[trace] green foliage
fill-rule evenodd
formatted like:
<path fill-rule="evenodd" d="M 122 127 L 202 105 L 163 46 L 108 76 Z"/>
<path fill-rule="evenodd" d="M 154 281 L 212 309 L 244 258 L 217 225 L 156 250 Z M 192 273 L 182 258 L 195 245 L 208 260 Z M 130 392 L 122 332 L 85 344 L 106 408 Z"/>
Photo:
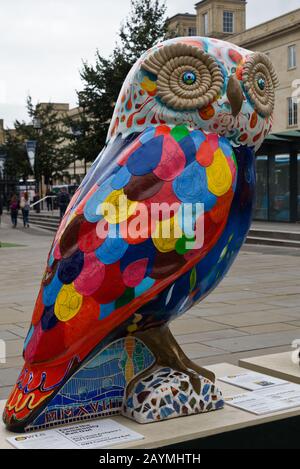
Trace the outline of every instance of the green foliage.
<path fill-rule="evenodd" d="M 30 166 L 27 155 L 25 144 L 27 140 L 37 140 L 37 149 L 35 162 L 34 177 L 39 181 L 43 175 L 47 185 L 53 177 L 59 177 L 65 169 L 69 166 L 70 162 L 63 149 L 65 134 L 62 122 L 62 118 L 55 109 L 53 104 L 49 103 L 41 105 L 34 106 L 30 97 L 27 98 L 27 106 L 28 114 L 33 123 L 29 125 L 25 122 L 15 121 L 15 131 L 8 133 L 5 148 L 7 154 L 6 167 L 5 169 L 8 176 L 23 177 L 27 178 L 33 172 Z"/>
<path fill-rule="evenodd" d="M 27 155 L 24 142 L 22 143 L 13 133 L 8 133 L 7 136 L 5 145 L 3 145 L 2 150 L 6 154 L 5 167 L 5 171 L 6 177 L 10 180 L 15 181 L 21 178 L 27 179 L 28 175 L 32 172 L 30 166 Z"/>
<path fill-rule="evenodd" d="M 85 129 L 81 134 L 81 138 L 77 138 L 75 142 L 70 141 L 69 152 L 78 155 L 78 158 L 93 161 L 105 143 L 107 133 L 115 104 L 124 81 L 133 64 L 143 53 L 165 37 L 166 31 L 165 21 L 166 5 L 159 0 L 132 0 L 130 13 L 121 26 L 118 36 L 118 41 L 112 53 L 108 58 L 104 58 L 97 49 L 94 66 L 83 61 L 83 67 L 81 71 L 81 77 L 83 84 L 83 90 L 78 93 L 78 101 L 83 110 L 80 121 L 76 123 Z"/>
<path fill-rule="evenodd" d="M 166 28 L 165 16 L 166 12 L 166 6 L 158 0 L 132 0 L 131 7 L 131 11 L 129 16 L 121 27 L 119 34 L 121 44 L 121 48 L 125 57 L 126 61 L 132 64 L 146 51 L 150 48 L 154 46 L 157 41 L 165 37 L 167 31 Z"/>

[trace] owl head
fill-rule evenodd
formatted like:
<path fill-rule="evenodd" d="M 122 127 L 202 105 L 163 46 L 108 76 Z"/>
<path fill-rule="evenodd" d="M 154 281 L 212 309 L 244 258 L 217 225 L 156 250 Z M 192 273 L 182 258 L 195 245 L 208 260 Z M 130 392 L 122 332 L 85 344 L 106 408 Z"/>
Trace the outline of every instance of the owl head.
<path fill-rule="evenodd" d="M 124 137 L 133 132 L 141 132 L 149 126 L 166 124 L 171 127 L 183 124 L 193 130 L 197 129 L 224 136 L 229 139 L 233 146 L 246 145 L 258 149 L 271 129 L 275 100 L 275 89 L 278 84 L 277 74 L 268 56 L 260 52 L 253 52 L 220 40 L 198 37 L 184 37 L 166 41 L 157 45 L 145 53 L 132 68 L 123 86 L 117 102 L 108 135 L 108 141 L 120 133 Z"/>

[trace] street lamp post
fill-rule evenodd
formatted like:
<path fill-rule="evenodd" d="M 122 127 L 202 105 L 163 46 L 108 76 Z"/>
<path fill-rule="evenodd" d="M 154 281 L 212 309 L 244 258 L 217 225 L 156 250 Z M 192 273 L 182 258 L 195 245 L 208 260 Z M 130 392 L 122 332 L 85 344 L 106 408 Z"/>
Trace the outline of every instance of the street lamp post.
<path fill-rule="evenodd" d="M 37 184 L 37 191 L 39 195 L 39 197 L 41 197 L 40 188 L 40 181 L 37 170 L 37 152 L 35 153 L 34 168 L 34 172 Z M 40 135 L 42 128 L 41 121 L 40 119 L 35 117 L 33 120 L 33 127 L 37 132 L 38 135 Z"/>
<path fill-rule="evenodd" d="M 71 129 L 73 136 L 77 141 L 84 135 L 84 132 L 82 130 L 75 126 L 72 126 Z M 74 160 L 74 180 L 76 184 L 76 163 L 77 155 L 75 155 Z M 84 158 L 84 169 L 86 175 L 86 158 Z"/>
<path fill-rule="evenodd" d="M 1 187 L 0 196 L 2 199 L 3 202 L 4 200 L 5 198 L 6 200 L 6 183 L 5 166 L 5 162 L 7 157 L 7 153 L 3 150 L 0 150 L 0 177 Z"/>

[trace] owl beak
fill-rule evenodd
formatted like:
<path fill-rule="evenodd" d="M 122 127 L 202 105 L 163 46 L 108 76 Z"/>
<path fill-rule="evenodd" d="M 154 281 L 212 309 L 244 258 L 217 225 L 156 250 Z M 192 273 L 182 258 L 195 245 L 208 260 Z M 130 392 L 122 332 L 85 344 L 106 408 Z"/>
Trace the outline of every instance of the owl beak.
<path fill-rule="evenodd" d="M 229 77 L 229 79 L 227 87 L 227 95 L 229 102 L 231 106 L 232 112 L 233 117 L 236 117 L 240 112 L 242 107 L 243 101 L 243 93 L 239 82 L 237 78 L 233 75 Z"/>

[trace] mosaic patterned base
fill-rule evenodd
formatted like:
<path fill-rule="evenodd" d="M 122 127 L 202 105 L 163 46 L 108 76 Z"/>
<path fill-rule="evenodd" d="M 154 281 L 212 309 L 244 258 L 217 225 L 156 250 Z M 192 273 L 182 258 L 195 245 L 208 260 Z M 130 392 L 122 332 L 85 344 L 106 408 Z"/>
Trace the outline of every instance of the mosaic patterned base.
<path fill-rule="evenodd" d="M 124 392 L 127 384 L 138 374 L 142 372 L 153 364 L 154 356 L 142 342 L 136 338 L 130 336 L 124 339 L 117 340 L 101 351 L 72 376 L 31 425 L 26 427 L 26 431 L 33 431 L 97 418 L 120 414 L 123 404 Z"/>
<path fill-rule="evenodd" d="M 205 378 L 200 377 L 201 383 L 201 388 L 200 395 L 196 393 L 187 375 L 169 368 L 159 368 L 151 374 L 137 383 L 123 405 L 122 414 L 142 424 L 165 420 L 173 418 L 222 409 L 225 405 L 220 390 L 216 388 L 213 383 Z"/>

